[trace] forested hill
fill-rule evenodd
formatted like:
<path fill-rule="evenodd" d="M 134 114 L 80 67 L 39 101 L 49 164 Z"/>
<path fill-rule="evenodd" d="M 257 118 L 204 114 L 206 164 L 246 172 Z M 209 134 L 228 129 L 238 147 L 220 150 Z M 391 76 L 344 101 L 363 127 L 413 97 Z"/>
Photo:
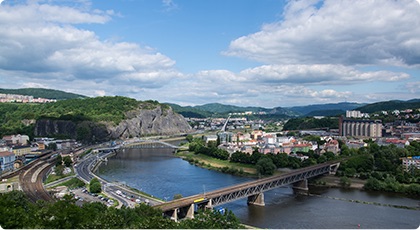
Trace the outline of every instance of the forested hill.
<path fill-rule="evenodd" d="M 360 110 L 361 112 L 368 113 L 372 113 L 381 111 L 398 110 L 411 109 L 415 109 L 420 108 L 420 99 L 411 99 L 413 100 L 406 101 L 394 100 L 369 104 L 358 108 L 355 110 Z"/>
<path fill-rule="evenodd" d="M 63 100 L 70 99 L 85 98 L 87 97 L 82 95 L 71 93 L 70 93 L 58 90 L 39 88 L 22 88 L 20 89 L 0 89 L 0 93 L 5 94 L 14 94 L 21 95 L 32 96 L 35 98 L 43 98 L 52 99 Z"/>
<path fill-rule="evenodd" d="M 17 133 L 29 135 L 30 137 L 39 136 L 48 136 L 53 137 L 54 135 L 88 141 L 105 141 L 108 139 L 126 138 L 131 136 L 154 135 L 169 134 L 186 132 L 191 128 L 182 116 L 174 113 L 170 107 L 155 101 L 138 101 L 134 99 L 120 96 L 113 97 L 102 97 L 79 99 L 62 100 L 55 103 L 39 104 L 0 103 L 0 136 L 8 135 Z"/>
<path fill-rule="evenodd" d="M 201 118 L 213 116 L 225 116 L 227 117 L 229 113 L 236 113 L 253 112 L 254 116 L 258 116 L 259 119 L 270 118 L 282 118 L 297 117 L 299 114 L 287 109 L 280 107 L 273 108 L 269 109 L 261 107 L 250 107 L 252 106 L 244 107 L 230 105 L 226 105 L 218 103 L 211 103 L 202 105 L 194 106 L 180 106 L 176 104 L 166 103 L 168 105 L 172 107 L 176 112 L 181 114 L 186 117 L 190 117 Z M 263 112 L 260 114 L 258 113 Z"/>

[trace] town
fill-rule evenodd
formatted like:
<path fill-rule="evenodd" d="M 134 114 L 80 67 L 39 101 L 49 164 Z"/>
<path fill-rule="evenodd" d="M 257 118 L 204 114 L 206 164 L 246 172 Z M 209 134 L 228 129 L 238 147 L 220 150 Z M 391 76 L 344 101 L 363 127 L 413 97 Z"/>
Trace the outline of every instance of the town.
<path fill-rule="evenodd" d="M 372 140 L 380 146 L 394 145 L 401 148 L 409 145 L 411 141 L 416 141 L 420 140 L 419 110 L 410 109 L 402 111 L 394 110 L 390 113 L 396 116 L 396 121 L 383 124 L 381 120 L 367 120 L 370 114 L 364 114 L 359 111 L 347 111 L 345 116 L 339 117 L 339 129 L 311 130 L 281 130 L 286 121 L 279 121 L 274 124 L 280 131 L 267 132 L 264 127 L 269 124 L 263 120 L 252 121 L 242 117 L 230 118 L 208 118 L 204 119 L 186 118 L 197 133 L 201 133 L 206 144 L 211 141 L 219 143 L 218 148 L 226 150 L 230 154 L 237 152 L 243 152 L 251 155 L 256 148 L 262 154 L 272 154 L 285 153 L 290 156 L 298 158 L 302 161 L 309 158 L 306 153 L 311 152 L 321 155 L 328 152 L 336 155 L 340 154 L 340 142 L 345 144 L 349 149 L 357 149 L 368 146 L 366 139 Z M 73 154 L 75 150 L 82 145 L 76 141 L 71 139 L 62 140 L 46 137 L 38 137 L 31 141 L 27 135 L 16 134 L 2 137 L 0 141 L 0 169 L 1 174 L 14 171 L 38 157 L 54 150 L 58 151 L 62 157 L 70 157 L 73 163 L 77 160 Z M 418 156 L 401 158 L 401 164 L 407 169 L 412 165 L 420 170 L 420 160 Z M 405 121 L 404 118 L 413 118 L 417 123 Z M 312 140 L 308 136 L 314 136 L 320 139 Z M 371 117 L 378 117 L 378 114 L 372 114 Z M 382 114 L 389 114 L 384 110 Z M 3 186 L 0 190 L 7 188 Z"/>

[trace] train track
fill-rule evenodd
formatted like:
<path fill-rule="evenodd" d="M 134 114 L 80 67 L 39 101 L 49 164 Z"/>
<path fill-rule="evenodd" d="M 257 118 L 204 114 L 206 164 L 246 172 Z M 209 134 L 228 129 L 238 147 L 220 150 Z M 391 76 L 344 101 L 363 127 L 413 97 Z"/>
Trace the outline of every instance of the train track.
<path fill-rule="evenodd" d="M 51 168 L 55 164 L 52 162 L 44 161 L 45 159 L 37 162 L 31 165 L 31 167 L 21 170 L 19 176 L 20 184 L 23 191 L 28 197 L 31 201 L 35 202 L 38 200 L 53 201 L 54 199 L 43 186 L 43 179 L 47 173 Z"/>

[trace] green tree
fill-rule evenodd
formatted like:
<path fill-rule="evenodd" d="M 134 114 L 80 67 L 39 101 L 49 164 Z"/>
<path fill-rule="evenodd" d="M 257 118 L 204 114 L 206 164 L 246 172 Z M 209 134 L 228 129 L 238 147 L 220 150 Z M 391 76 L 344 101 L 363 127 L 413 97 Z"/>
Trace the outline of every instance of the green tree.
<path fill-rule="evenodd" d="M 92 193 L 100 193 L 102 191 L 101 186 L 101 184 L 99 180 L 96 177 L 94 178 L 90 181 L 89 187 L 89 191 Z"/>
<path fill-rule="evenodd" d="M 191 143 L 193 140 L 193 135 L 189 134 L 186 136 L 186 140 Z"/>
<path fill-rule="evenodd" d="M 56 165 L 54 171 L 57 176 L 63 176 L 64 166 L 62 165 L 58 165 L 57 167 Z"/>
<path fill-rule="evenodd" d="M 174 200 L 183 198 L 182 194 L 175 194 L 173 198 Z"/>
<path fill-rule="evenodd" d="M 66 167 L 70 167 L 72 164 L 73 163 L 70 156 L 66 156 L 63 158 L 63 162 Z"/>
<path fill-rule="evenodd" d="M 256 164 L 256 166 L 257 172 L 261 174 L 262 175 L 273 175 L 273 174 L 276 169 L 276 167 L 273 162 L 269 157 L 261 157 Z"/>
<path fill-rule="evenodd" d="M 63 164 L 63 160 L 61 154 L 58 154 L 56 158 L 56 164 L 54 165 L 58 166 Z"/>
<path fill-rule="evenodd" d="M 238 229 L 243 228 L 238 220 L 230 210 L 224 212 L 224 213 L 214 210 L 206 210 L 204 211 L 200 211 L 196 214 L 194 219 L 186 219 L 180 223 L 180 228 L 187 229 Z"/>
<path fill-rule="evenodd" d="M 351 181 L 348 177 L 344 176 L 340 178 L 340 185 L 344 187 L 350 187 L 351 185 Z"/>
<path fill-rule="evenodd" d="M 47 145 L 47 149 L 50 150 L 56 151 L 57 149 L 57 144 L 55 142 L 51 142 L 53 143 L 50 143 Z"/>

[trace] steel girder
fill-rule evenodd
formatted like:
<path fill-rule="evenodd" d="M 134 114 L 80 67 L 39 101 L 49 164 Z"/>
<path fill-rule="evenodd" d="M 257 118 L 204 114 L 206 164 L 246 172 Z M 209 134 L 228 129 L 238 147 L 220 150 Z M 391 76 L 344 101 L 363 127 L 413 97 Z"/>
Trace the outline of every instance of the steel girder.
<path fill-rule="evenodd" d="M 236 190 L 236 191 L 229 192 L 218 195 L 211 198 L 212 200 L 211 205 L 216 206 L 220 205 L 236 200 L 244 198 L 250 196 L 259 194 L 269 190 L 287 185 L 313 177 L 324 174 L 330 172 L 330 165 L 328 165 L 323 167 L 293 175 L 282 178 L 283 177 L 276 178 L 268 181 L 264 181 L 258 184 Z"/>

